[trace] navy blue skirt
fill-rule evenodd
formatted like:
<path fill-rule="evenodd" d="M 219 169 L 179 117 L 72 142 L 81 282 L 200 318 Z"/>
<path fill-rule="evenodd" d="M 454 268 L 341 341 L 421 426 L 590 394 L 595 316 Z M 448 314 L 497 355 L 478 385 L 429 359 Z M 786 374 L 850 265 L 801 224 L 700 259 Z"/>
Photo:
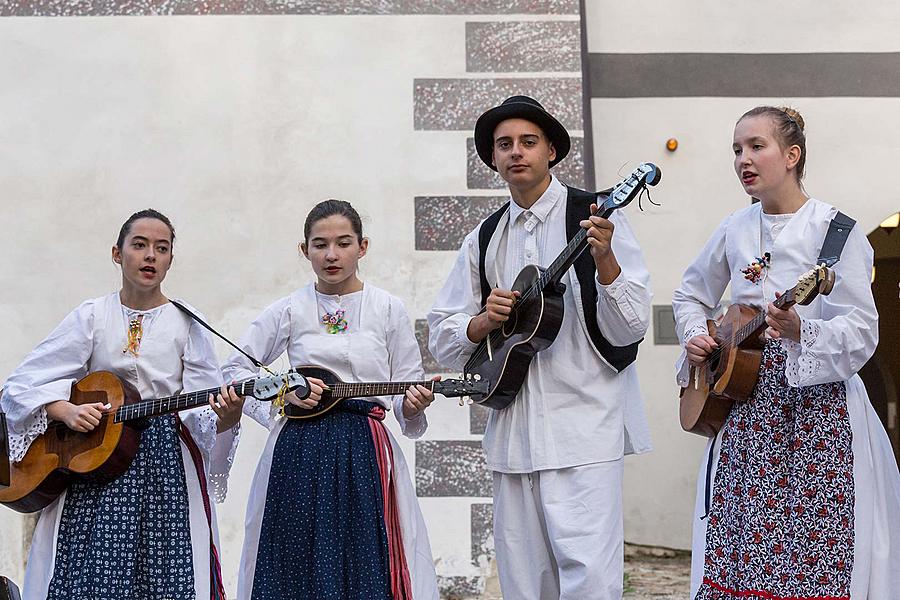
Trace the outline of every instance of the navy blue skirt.
<path fill-rule="evenodd" d="M 381 478 L 368 415 L 377 404 L 351 398 L 320 418 L 305 420 L 289 420 L 281 431 L 275 445 L 261 530 L 251 600 L 392 600 L 388 536 L 386 532 Z"/>

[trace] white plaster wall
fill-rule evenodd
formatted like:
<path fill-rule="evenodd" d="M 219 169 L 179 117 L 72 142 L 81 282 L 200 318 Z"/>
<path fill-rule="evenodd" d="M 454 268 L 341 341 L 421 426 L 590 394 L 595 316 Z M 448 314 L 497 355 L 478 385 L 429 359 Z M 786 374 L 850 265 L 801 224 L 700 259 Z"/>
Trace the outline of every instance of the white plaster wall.
<path fill-rule="evenodd" d="M 709 52 L 726 53 L 893 52 L 900 47 L 896 32 L 900 22 L 900 9 L 891 0 L 857 0 L 853 2 L 822 2 L 815 0 L 760 0 L 750 3 L 715 0 L 643 0 L 639 3 L 610 0 L 585 0 L 588 24 L 588 46 L 591 52 L 628 53 Z"/>
<path fill-rule="evenodd" d="M 0 349 L 0 381 L 78 302 L 119 288 L 119 276 L 108 256 L 121 222 L 134 211 L 151 205 L 169 215 L 177 228 L 176 260 L 163 289 L 194 304 L 223 332 L 237 338 L 263 307 L 310 280 L 310 271 L 296 252 L 304 217 L 313 204 L 330 196 L 350 200 L 361 211 L 372 246 L 362 266 L 363 278 L 404 298 L 412 318 L 423 318 L 454 257 L 449 253 L 414 253 L 413 196 L 465 192 L 465 133 L 416 132 L 413 128 L 413 78 L 465 76 L 465 17 L 339 17 L 0 18 L 0 282 L 0 315 L 5 339 Z M 431 529 L 439 574 L 473 576 L 482 572 L 470 563 L 469 499 L 423 499 L 422 506 Z M 219 511 L 227 589 L 234 590 L 248 487 L 264 437 L 263 430 L 248 420 L 232 477 L 229 498 Z M 22 581 L 21 517 L 0 506 L 0 571 Z M 430 412 L 432 439 L 468 439 L 468 411 L 443 398 Z M 414 468 L 413 444 L 401 441 L 410 467 Z"/>

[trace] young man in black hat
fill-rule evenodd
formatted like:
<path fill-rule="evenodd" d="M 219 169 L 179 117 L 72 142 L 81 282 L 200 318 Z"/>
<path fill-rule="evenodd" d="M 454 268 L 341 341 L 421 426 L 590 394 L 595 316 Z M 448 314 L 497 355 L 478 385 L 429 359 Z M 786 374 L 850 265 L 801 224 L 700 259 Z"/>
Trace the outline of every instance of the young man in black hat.
<path fill-rule="evenodd" d="M 429 346 L 436 359 L 451 368 L 461 369 L 477 344 L 508 319 L 516 296 L 509 287 L 525 264 L 550 265 L 580 226 L 588 230 L 590 253 L 585 252 L 563 278 L 565 311 L 559 334 L 551 346 L 535 355 L 523 386 L 512 405 L 490 413 L 483 442 L 494 485 L 494 538 L 503 597 L 519 600 L 618 600 L 623 593 L 622 475 L 624 454 L 651 449 L 633 362 L 649 323 L 650 301 L 649 277 L 635 237 L 620 210 L 608 220 L 590 216 L 592 195 L 564 185 L 548 171 L 568 154 L 571 142 L 565 128 L 534 99 L 516 95 L 480 116 L 475 128 L 476 148 L 482 160 L 509 184 L 510 202 L 484 221 L 465 238 L 452 271 L 429 315 Z"/>

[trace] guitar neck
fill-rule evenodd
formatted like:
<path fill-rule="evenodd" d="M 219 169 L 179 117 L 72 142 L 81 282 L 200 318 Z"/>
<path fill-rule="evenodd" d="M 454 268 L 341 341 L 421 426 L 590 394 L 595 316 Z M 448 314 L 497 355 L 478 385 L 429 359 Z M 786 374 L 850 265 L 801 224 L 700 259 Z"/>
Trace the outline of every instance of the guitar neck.
<path fill-rule="evenodd" d="M 736 345 L 739 345 L 756 332 L 766 325 L 765 319 L 767 314 L 765 310 L 761 310 L 756 316 L 745 324 L 737 333 L 735 337 Z M 787 290 L 776 299 L 773 303 L 779 309 L 786 310 L 795 304 L 795 293 L 796 287 Z"/>
<path fill-rule="evenodd" d="M 209 394 L 216 394 L 220 393 L 220 388 L 211 388 L 209 389 L 157 399 L 145 400 L 121 406 L 116 410 L 114 419 L 117 423 L 135 419 L 151 417 L 193 408 L 208 404 Z M 232 385 L 239 396 L 253 395 L 255 379 Z"/>
<path fill-rule="evenodd" d="M 566 271 L 571 267 L 588 245 L 587 230 L 579 229 L 578 233 L 572 238 L 560 254 L 540 276 L 537 286 L 540 291 L 559 283 Z M 608 218 L 617 207 L 608 197 L 592 215 Z"/>
<path fill-rule="evenodd" d="M 416 385 L 421 385 L 433 390 L 435 381 L 409 381 L 407 382 L 383 382 L 361 383 L 350 383 L 340 382 L 329 384 L 332 396 L 340 398 L 351 398 L 381 396 L 396 395 L 404 394 L 409 387 Z"/>

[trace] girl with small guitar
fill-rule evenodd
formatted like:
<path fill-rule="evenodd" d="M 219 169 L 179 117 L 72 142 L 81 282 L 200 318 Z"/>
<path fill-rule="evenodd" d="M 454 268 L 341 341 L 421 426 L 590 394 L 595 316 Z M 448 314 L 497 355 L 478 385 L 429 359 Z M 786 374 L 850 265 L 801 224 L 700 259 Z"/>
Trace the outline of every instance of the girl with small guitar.
<path fill-rule="evenodd" d="M 685 274 L 673 302 L 678 331 L 685 348 L 678 365 L 678 382 L 684 389 L 697 384 L 697 372 L 728 358 L 725 338 L 711 336 L 707 325 L 730 284 L 732 307 L 765 315 L 751 321 L 748 330 L 762 324 L 748 342 L 762 348 L 758 377 L 747 399 L 735 401 L 702 462 L 695 512 L 691 597 L 702 600 L 745 597 L 786 598 L 878 599 L 895 597 L 900 584 L 900 477 L 883 427 L 870 404 L 858 372 L 874 352 L 878 339 L 878 317 L 870 288 L 873 254 L 863 231 L 833 207 L 807 195 L 801 183 L 806 160 L 804 121 L 794 109 L 762 106 L 745 113 L 736 123 L 733 140 L 734 168 L 745 191 L 759 201 L 726 217 Z M 833 290 L 803 306 L 782 301 L 781 293 L 794 291 L 820 259 L 841 259 L 831 267 L 835 277 Z M 839 233 L 844 235 L 844 249 L 828 253 Z"/>
<path fill-rule="evenodd" d="M 218 563 L 215 514 L 207 492 L 207 480 L 224 490 L 229 454 L 234 452 L 242 403 L 234 393 L 223 391 L 208 407 L 148 419 L 130 468 L 106 484 L 80 478 L 44 509 L 35 529 L 23 589 L 25 599 L 118 598 L 192 600 L 224 597 Z M 110 407 L 98 402 L 75 404 L 68 401 L 72 384 L 90 372 L 109 371 L 144 398 L 158 398 L 186 391 L 220 387 L 222 380 L 211 340 L 203 329 L 170 304 L 160 288 L 173 261 L 174 230 L 168 218 L 153 209 L 137 212 L 124 223 L 112 251 L 112 260 L 122 268 L 122 288 L 117 292 L 82 303 L 26 357 L 3 386 L 2 407 L 10 424 L 10 459 L 21 462 L 33 441 L 49 430 L 87 432 L 96 429 Z"/>
<path fill-rule="evenodd" d="M 274 418 L 271 405 L 248 399 L 243 410 L 271 431 L 252 483 L 246 518 L 246 531 L 238 584 L 240 600 L 354 600 L 438 600 L 436 577 L 426 529 L 402 452 L 381 422 L 391 408 L 405 436 L 417 439 L 428 427 L 424 412 L 433 399 L 430 389 L 414 384 L 403 395 L 349 398 L 310 418 Z M 358 213 L 348 202 L 329 200 L 318 204 L 307 216 L 300 251 L 310 262 L 317 280 L 274 303 L 255 319 L 239 345 L 248 353 L 268 365 L 286 351 L 292 366 L 315 365 L 348 382 L 408 381 L 422 378 L 421 354 L 402 301 L 358 277 L 358 263 L 369 248 Z M 239 380 L 256 375 L 256 369 L 243 355 L 235 353 L 224 365 L 225 378 Z M 286 415 L 315 412 L 320 402 L 287 395 Z M 323 382 L 310 378 L 314 390 Z"/>

